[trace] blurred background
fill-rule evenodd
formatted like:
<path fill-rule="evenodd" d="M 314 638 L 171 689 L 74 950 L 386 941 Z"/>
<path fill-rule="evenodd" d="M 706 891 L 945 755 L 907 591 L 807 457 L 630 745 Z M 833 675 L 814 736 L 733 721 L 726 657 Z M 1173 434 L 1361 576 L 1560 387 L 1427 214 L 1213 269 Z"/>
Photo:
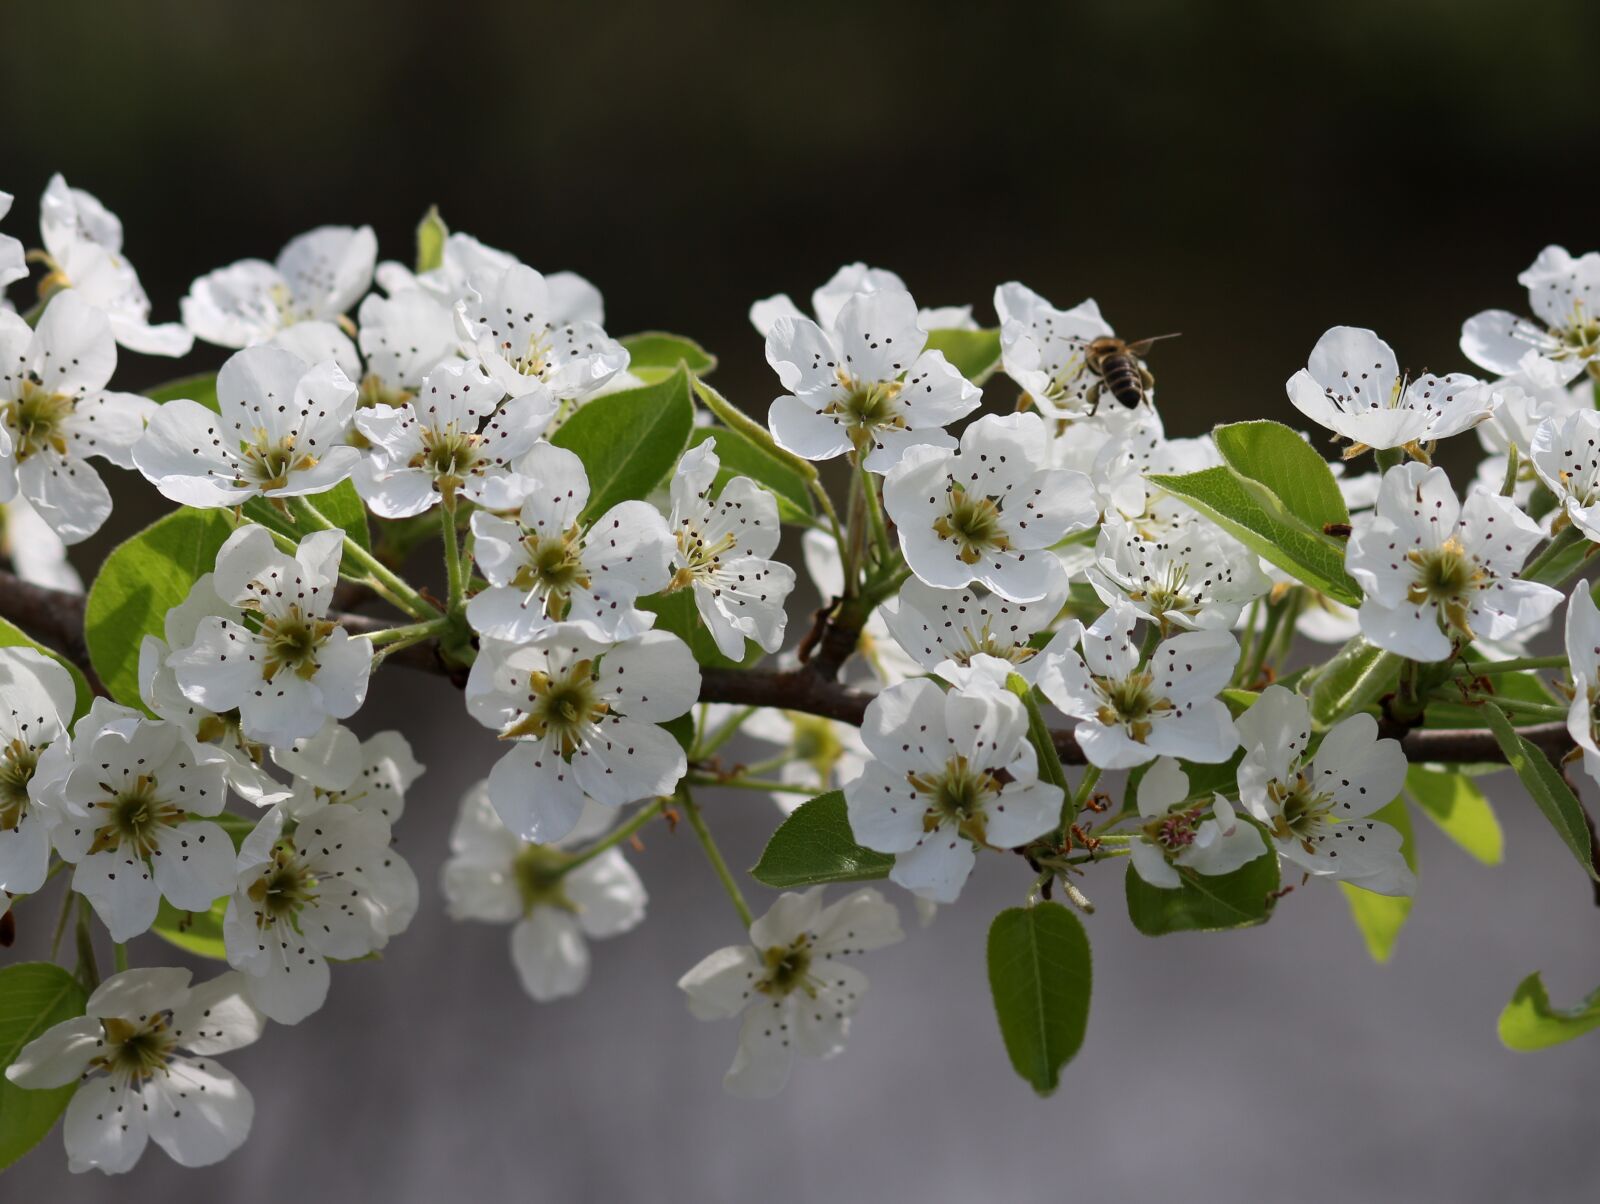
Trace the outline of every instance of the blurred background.
<path fill-rule="evenodd" d="M 58 2 L 5 7 L 0 185 L 19 199 L 4 229 L 36 246 L 37 195 L 56 169 L 119 212 L 158 321 L 172 320 L 191 278 L 324 223 L 373 224 L 385 257 L 409 260 L 414 222 L 434 202 L 448 222 L 547 270 L 579 270 L 604 290 L 612 334 L 662 327 L 696 337 L 722 358 L 717 385 L 759 414 L 776 390 L 745 312 L 753 299 L 785 290 L 801 302 L 844 261 L 896 269 L 923 305 L 973 303 L 987 325 L 994 285 L 1018 278 L 1065 307 L 1091 294 L 1125 337 L 1182 331 L 1152 357 L 1169 434 L 1194 435 L 1220 420 L 1289 414 L 1282 386 L 1330 324 L 1373 326 L 1411 370 L 1460 370 L 1459 322 L 1485 306 L 1522 307 L 1515 275 L 1550 241 L 1582 252 L 1600 243 L 1594 69 L 1600 10 L 1591 4 L 1359 0 L 1305 4 L 737 3 L 208 4 Z M 688 836 L 654 831 L 637 863 L 653 896 L 649 923 L 596 949 L 593 982 L 577 1001 L 539 1008 L 519 994 L 501 929 L 447 923 L 434 884 L 457 796 L 488 767 L 494 745 L 433 682 L 394 673 L 359 718 L 363 730 L 402 726 L 428 766 L 398 833 L 425 886 L 423 913 L 380 963 L 344 968 L 322 1013 L 229 1059 L 258 1101 L 251 1141 L 219 1168 L 182 1172 L 153 1149 L 126 1182 L 68 1176 L 57 1134 L 0 1180 L 3 1200 L 633 1200 L 1592 1200 L 1598 1041 L 1512 1056 L 1494 1040 L 1494 1017 L 1524 974 L 1542 968 L 1559 1003 L 1600 983 L 1600 912 L 1570 858 L 1518 789 L 1503 789 L 1507 863 L 1488 870 L 1421 827 L 1422 893 L 1392 965 L 1371 965 L 1334 889 L 1298 889 L 1263 931 L 1146 940 L 1125 922 L 1119 870 L 1090 879 L 1096 984 L 1088 1040 L 1055 1099 L 1038 1102 L 1005 1063 L 981 966 L 987 921 L 1024 888 L 1005 865 L 985 864 L 960 905 L 866 965 L 874 981 L 846 1058 L 801 1066 L 780 1100 L 750 1106 L 720 1092 L 737 1027 L 693 1022 L 672 984 L 698 957 L 740 934 Z M 764 797 L 727 795 L 709 807 L 737 865 L 750 865 L 777 817 Z M 113 470 L 121 506 L 101 535 L 74 553 L 81 571 L 154 514 L 153 491 Z M 180 364 L 124 353 L 119 382 L 130 389 L 220 364 L 222 352 L 202 347 Z M 172 956 L 148 937 L 134 962 Z"/>

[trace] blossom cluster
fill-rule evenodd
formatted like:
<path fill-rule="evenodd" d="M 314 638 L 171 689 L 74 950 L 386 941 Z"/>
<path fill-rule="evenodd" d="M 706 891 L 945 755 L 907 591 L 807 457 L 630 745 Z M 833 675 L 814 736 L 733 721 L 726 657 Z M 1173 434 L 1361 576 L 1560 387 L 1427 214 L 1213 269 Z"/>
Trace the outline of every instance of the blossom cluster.
<path fill-rule="evenodd" d="M 677 336 L 612 337 L 597 288 L 425 220 L 415 268 L 380 261 L 371 228 L 326 226 L 195 280 L 175 322 L 157 323 L 109 209 L 56 176 L 42 199 L 39 252 L 0 237 L 0 286 L 43 266 L 36 306 L 0 312 L 0 481 L 11 568 L 35 586 L 82 590 L 66 552 L 105 524 L 113 498 L 94 461 L 133 471 L 172 504 L 204 562 L 188 577 L 143 534 L 111 555 L 98 580 L 146 574 L 116 616 L 87 603 L 88 647 L 101 692 L 23 632 L 0 655 L 0 902 L 33 897 L 59 867 L 80 899 L 82 1011 L 27 1043 L 5 1073 L 24 1089 L 77 1084 L 63 1126 L 72 1169 L 128 1170 L 150 1139 L 185 1166 L 224 1158 L 250 1129 L 250 1093 L 213 1059 L 321 1007 L 336 963 L 373 955 L 410 925 L 422 892 L 393 835 L 422 769 L 400 732 L 355 733 L 374 675 L 394 658 L 443 670 L 498 751 L 460 804 L 439 886 L 451 918 L 507 925 L 511 965 L 529 997 L 548 1003 L 585 987 L 593 941 L 622 936 L 645 921 L 647 889 L 625 853 L 650 833 L 691 829 L 739 917 L 741 938 L 687 970 L 679 984 L 696 1018 L 743 1018 L 728 1090 L 768 1097 L 788 1081 L 793 1057 L 839 1054 L 868 983 L 853 959 L 904 938 L 897 905 L 873 885 L 828 896 L 828 883 L 880 876 L 908 894 L 924 920 L 958 899 L 980 858 L 1019 869 L 1029 910 L 1087 903 L 1079 882 L 1096 863 L 1127 858 L 1129 908 L 1143 931 L 1220 925 L 1182 919 L 1219 896 L 1251 924 L 1312 878 L 1395 899 L 1418 887 L 1398 807 L 1411 765 L 1404 742 L 1446 709 L 1523 725 L 1562 720 L 1585 769 L 1600 780 L 1600 613 L 1580 572 L 1600 541 L 1600 257 L 1547 249 L 1523 276 L 1533 319 L 1493 310 L 1465 322 L 1460 348 L 1480 373 L 1409 374 L 1373 331 L 1334 327 L 1286 383 L 1292 409 L 1317 427 L 1168 435 L 1143 343 L 1120 340 L 1092 300 L 1063 310 L 1016 281 L 994 289 L 995 327 L 981 327 L 971 305 L 923 309 L 893 272 L 848 264 L 801 306 L 779 295 L 751 307 L 777 393 L 760 423 L 704 382 L 715 360 Z M 769 793 L 782 821 L 755 878 L 788 889 L 757 919 L 712 837 L 695 790 Z M 214 375 L 142 396 L 110 389 L 121 353 L 181 357 L 197 342 L 224 349 Z M 187 969 L 140 966 L 100 979 L 91 951 L 99 928 L 118 948 L 147 931 L 227 967 L 199 984 Z M 1485 460 L 1463 487 L 1432 462 L 1440 443 L 1474 432 Z M 410 550 L 431 540 L 443 551 L 443 596 L 402 576 Z M 779 557 L 788 524 L 821 609 L 799 622 L 796 569 Z M 1564 658 L 1531 656 L 1571 587 Z M 391 624 L 353 610 L 368 603 L 399 612 Z M 1538 670 L 1571 668 L 1553 692 Z"/>

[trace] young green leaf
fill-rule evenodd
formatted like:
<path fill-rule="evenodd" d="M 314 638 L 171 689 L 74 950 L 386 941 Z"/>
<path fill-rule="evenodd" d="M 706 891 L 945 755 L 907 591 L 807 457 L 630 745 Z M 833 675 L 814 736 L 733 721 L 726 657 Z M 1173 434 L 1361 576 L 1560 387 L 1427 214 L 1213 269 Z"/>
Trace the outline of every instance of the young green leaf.
<path fill-rule="evenodd" d="M 1582 806 L 1560 774 L 1541 750 L 1519 734 L 1503 711 L 1490 703 L 1484 707 L 1485 717 L 1509 763 L 1536 804 L 1550 822 L 1579 863 L 1591 877 L 1600 880 L 1594 863 L 1592 840 Z"/>
<path fill-rule="evenodd" d="M 1405 896 L 1388 896 L 1369 891 L 1349 882 L 1340 882 L 1339 886 L 1349 905 L 1354 920 L 1374 961 L 1384 964 L 1391 957 L 1396 939 L 1412 908 L 1412 898 Z M 1403 799 L 1396 798 L 1372 814 L 1372 818 L 1392 825 L 1402 833 L 1402 854 L 1414 874 L 1417 869 L 1411 820 Z"/>
<path fill-rule="evenodd" d="M 1153 475 L 1148 478 L 1153 484 L 1167 491 L 1213 521 L 1258 554 L 1313 589 L 1348 605 L 1360 605 L 1360 589 L 1344 570 L 1344 546 L 1296 516 L 1270 488 L 1225 465 L 1180 475 Z"/>
<path fill-rule="evenodd" d="M 982 386 L 1001 363 L 1001 347 L 998 329 L 972 330 L 945 328 L 929 332 L 925 349 L 941 351 L 945 357 L 967 380 L 976 385 Z"/>
<path fill-rule="evenodd" d="M 49 656 L 64 668 L 72 679 L 75 691 L 74 720 L 87 713 L 93 701 L 93 692 L 86 678 L 79 668 L 55 651 L 37 642 L 7 620 L 0 619 L 0 647 L 28 647 Z"/>
<path fill-rule="evenodd" d="M 1566 1042 L 1600 1027 L 1600 989 L 1593 992 L 1574 1009 L 1558 1009 L 1552 1006 L 1540 973 L 1536 972 L 1524 979 L 1499 1017 L 1498 1032 L 1501 1041 L 1512 1050 L 1530 1052 Z"/>
<path fill-rule="evenodd" d="M 694 341 L 685 337 L 664 332 L 648 331 L 623 337 L 619 341 L 630 354 L 629 372 L 649 385 L 669 378 L 681 363 L 696 376 L 709 374 L 716 368 L 717 359 Z"/>
<path fill-rule="evenodd" d="M 30 962 L 0 968 L 0 1071 L 12 1064 L 26 1045 L 54 1025 L 83 1014 L 86 998 L 85 990 L 75 977 L 52 963 Z M 55 1089 L 33 1090 L 17 1087 L 0 1073 L 0 1170 L 11 1165 L 43 1139 L 67 1105 L 76 1089 L 76 1083 Z"/>
<path fill-rule="evenodd" d="M 1060 904 L 1044 902 L 1032 907 L 1007 909 L 996 916 L 989 933 L 987 951 L 989 981 L 1002 1038 L 1013 1068 L 1042 1096 L 1048 1096 L 1058 1088 L 1060 1071 L 1082 1045 L 1087 1023 L 1092 981 L 1091 955 L 1087 935 L 1077 917 Z"/>
<path fill-rule="evenodd" d="M 1267 852 L 1226 875 L 1203 875 L 1183 866 L 1178 868 L 1184 884 L 1177 889 L 1164 889 L 1148 884 L 1130 864 L 1125 875 L 1125 892 L 1129 916 L 1136 929 L 1149 937 L 1184 931 L 1214 931 L 1255 926 L 1269 920 L 1280 881 L 1277 853 L 1269 846 Z M 1239 822 L 1249 822 L 1241 816 Z"/>
<path fill-rule="evenodd" d="M 688 443 L 693 428 L 693 406 L 688 373 L 681 368 L 659 383 L 621 392 L 603 395 L 584 404 L 552 437 L 550 442 L 574 452 L 584 464 L 590 484 L 590 499 L 584 517 L 587 522 L 622 501 L 646 497 L 669 476 Z"/>
<path fill-rule="evenodd" d="M 1342 718 L 1366 707 L 1394 689 L 1398 681 L 1402 658 L 1371 644 L 1358 636 L 1353 638 L 1312 676 L 1308 678 L 1310 707 L 1314 726 L 1319 730 L 1325 730 Z"/>
<path fill-rule="evenodd" d="M 1503 859 L 1503 833 L 1492 806 L 1470 778 L 1460 773 L 1413 764 L 1407 772 L 1406 791 L 1423 812 L 1452 840 L 1477 860 L 1489 865 L 1499 864 Z"/>
<path fill-rule="evenodd" d="M 779 519 L 784 524 L 810 526 L 814 515 L 811 496 L 806 480 L 787 464 L 773 456 L 739 432 L 723 427 L 704 427 L 695 430 L 688 445 L 692 448 L 713 437 L 720 467 L 713 487 L 718 493 L 736 476 L 748 477 L 772 492 L 777 503 Z"/>
<path fill-rule="evenodd" d="M 875 880 L 886 877 L 895 862 L 893 856 L 866 849 L 856 843 L 848 822 L 846 802 L 842 792 L 830 791 L 801 804 L 776 830 L 751 873 L 761 883 L 777 889 L 801 888 L 819 884 Z"/>
<path fill-rule="evenodd" d="M 1269 421 L 1250 421 L 1218 426 L 1213 433 L 1215 443 L 1228 465 L 1241 475 L 1261 483 L 1280 499 L 1287 510 L 1313 531 L 1322 532 L 1326 524 L 1348 524 L 1348 508 L 1329 465 L 1298 432 L 1280 423 Z"/>
<path fill-rule="evenodd" d="M 449 235 L 449 231 L 440 214 L 438 206 L 431 206 L 416 227 L 415 238 L 416 248 L 415 271 L 419 274 L 435 270 L 442 265 L 445 246 Z"/>
<path fill-rule="evenodd" d="M 130 707 L 141 707 L 138 676 L 140 646 L 145 635 L 164 636 L 165 613 L 182 602 L 196 579 L 213 569 L 216 554 L 231 532 L 230 522 L 222 511 L 185 509 L 170 513 L 111 551 L 88 593 L 85 615 L 86 639 L 93 667 L 113 699 Z"/>
<path fill-rule="evenodd" d="M 220 412 L 216 388 L 217 375 L 213 372 L 175 379 L 147 390 L 143 395 L 162 404 L 179 398 L 192 400 L 209 409 Z"/>

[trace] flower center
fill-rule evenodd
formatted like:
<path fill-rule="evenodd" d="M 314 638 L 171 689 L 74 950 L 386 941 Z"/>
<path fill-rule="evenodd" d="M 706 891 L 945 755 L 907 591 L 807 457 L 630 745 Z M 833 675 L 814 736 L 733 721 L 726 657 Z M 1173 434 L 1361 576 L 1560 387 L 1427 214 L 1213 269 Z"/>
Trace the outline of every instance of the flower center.
<path fill-rule="evenodd" d="M 1125 725 L 1132 740 L 1143 744 L 1151 732 L 1153 719 L 1174 709 L 1171 701 L 1153 692 L 1153 675 L 1147 672 L 1138 672 L 1121 679 L 1093 678 L 1105 702 L 1097 711 L 1097 720 L 1106 726 Z"/>
<path fill-rule="evenodd" d="M 523 538 L 525 561 L 514 576 L 512 585 L 526 592 L 538 592 L 544 596 L 546 615 L 556 621 L 564 616 L 572 590 L 590 588 L 591 580 L 581 558 L 581 528 L 574 526 L 560 536 L 546 537 L 531 533 Z"/>
<path fill-rule="evenodd" d="M 1574 306 L 1573 319 L 1570 325 L 1564 328 L 1552 328 L 1549 333 L 1559 346 L 1550 358 L 1557 361 L 1574 358 L 1593 361 L 1600 357 L 1600 318 L 1585 316 L 1581 304 Z"/>
<path fill-rule="evenodd" d="M 286 670 L 306 680 L 313 678 L 320 668 L 317 658 L 317 652 L 335 629 L 335 624 L 326 620 L 314 620 L 304 615 L 298 606 L 290 606 L 284 615 L 262 617 L 260 635 L 268 648 L 262 664 L 263 680 L 273 681 L 278 673 Z"/>
<path fill-rule="evenodd" d="M 291 473 L 308 470 L 319 462 L 315 456 L 295 452 L 295 435 L 286 435 L 275 444 L 267 442 L 265 432 L 257 432 L 257 442 L 242 448 L 236 486 L 252 485 L 262 490 L 286 488 Z"/>
<path fill-rule="evenodd" d="M 788 995 L 797 989 L 802 989 L 810 996 L 815 997 L 819 984 L 809 971 L 813 958 L 810 934 L 803 934 L 790 945 L 768 947 L 762 956 L 766 974 L 755 986 L 761 993 L 780 998 Z"/>
<path fill-rule="evenodd" d="M 452 425 L 443 431 L 425 427 L 421 431 L 423 450 L 410 461 L 410 467 L 425 468 L 433 475 L 442 495 L 450 498 L 479 464 L 478 446 L 479 438 L 477 433 L 460 432 Z"/>
<path fill-rule="evenodd" d="M 1407 599 L 1413 605 L 1435 604 L 1441 609 L 1447 625 L 1469 638 L 1473 636 L 1467 619 L 1471 595 L 1486 583 L 1488 576 L 1476 559 L 1468 553 L 1457 539 L 1453 537 L 1434 549 L 1417 549 L 1407 553 L 1407 559 L 1414 566 L 1413 581 L 1408 590 Z"/>
<path fill-rule="evenodd" d="M 1286 785 L 1274 779 L 1267 787 L 1268 796 L 1278 805 L 1279 812 L 1274 819 L 1272 827 L 1274 835 L 1281 840 L 1298 839 L 1308 853 L 1315 851 L 1312 839 L 1326 824 L 1326 818 L 1333 809 L 1334 801 L 1332 795 L 1315 791 L 1303 772 L 1298 772 L 1292 784 Z"/>
<path fill-rule="evenodd" d="M 274 846 L 271 859 L 266 869 L 248 888 L 248 897 L 261 909 L 257 914 L 257 927 L 266 928 L 280 921 L 293 922 L 302 908 L 317 899 L 318 880 L 312 869 L 299 859 L 291 837 L 284 837 Z"/>
<path fill-rule="evenodd" d="M 1174 812 L 1152 819 L 1143 826 L 1143 832 L 1149 841 L 1169 853 L 1180 852 L 1194 843 L 1202 813 L 1201 808 L 1192 808 L 1187 810 Z"/>
<path fill-rule="evenodd" d="M 0 832 L 18 829 L 29 800 L 28 786 L 37 768 L 39 752 L 19 738 L 13 740 L 0 751 Z"/>
<path fill-rule="evenodd" d="M 140 774 L 131 785 L 119 790 L 105 783 L 100 783 L 107 796 L 92 805 L 105 812 L 89 852 L 95 853 L 128 846 L 138 857 L 148 857 L 155 851 L 162 830 L 184 821 L 187 813 L 159 796 L 159 781 L 151 774 Z"/>
<path fill-rule="evenodd" d="M 844 752 L 844 745 L 839 739 L 831 723 L 826 719 L 797 712 L 785 712 L 793 726 L 792 755 L 798 760 L 806 762 L 816 770 L 820 782 L 827 783 Z"/>
<path fill-rule="evenodd" d="M 931 831 L 946 823 L 954 824 L 961 834 L 979 843 L 985 843 L 986 827 L 986 806 L 1001 794 L 1001 785 L 990 771 L 975 769 L 963 755 L 950 758 L 940 771 L 930 774 L 907 774 L 909 784 L 927 801 L 923 824 L 925 831 Z"/>
<path fill-rule="evenodd" d="M 502 343 L 501 352 L 513 369 L 521 375 L 544 379 L 550 371 L 552 343 L 550 330 L 547 326 L 530 335 L 521 354 L 513 354 L 511 342 Z"/>
<path fill-rule="evenodd" d="M 362 378 L 358 390 L 357 405 L 363 407 L 382 405 L 398 408 L 403 406 L 415 398 L 415 393 L 397 385 L 391 385 L 376 373 L 369 373 Z"/>
<path fill-rule="evenodd" d="M 871 440 L 872 432 L 879 428 L 904 429 L 907 423 L 896 401 L 903 385 L 898 381 L 867 381 L 855 379 L 841 372 L 838 379 L 845 393 L 827 405 L 822 412 L 845 420 L 850 438 L 859 450 Z"/>
<path fill-rule="evenodd" d="M 565 867 L 572 861 L 572 854 L 547 846 L 528 844 L 523 847 L 513 861 L 512 870 L 525 916 L 538 907 L 552 907 L 575 914 L 578 908 L 566 893 L 563 884 Z"/>
<path fill-rule="evenodd" d="M 598 677 L 593 660 L 576 661 L 562 676 L 533 671 L 529 678 L 528 707 L 522 716 L 502 730 L 500 739 L 555 739 L 563 757 L 570 757 L 583 743 L 588 730 L 608 712 L 609 706 L 597 697 L 595 686 Z"/>
<path fill-rule="evenodd" d="M 66 420 L 75 410 L 75 400 L 70 395 L 50 392 L 33 379 L 23 379 L 19 397 L 4 404 L 3 417 L 13 436 L 15 459 L 19 463 L 48 448 L 64 456 L 68 450 L 63 428 Z"/>
<path fill-rule="evenodd" d="M 124 1074 L 136 1085 L 152 1077 L 167 1066 L 176 1047 L 176 1040 L 170 1028 L 171 1013 L 164 1011 L 153 1014 L 139 1022 L 118 1018 L 103 1019 L 104 1050 L 90 1062 L 90 1067 L 102 1069 L 114 1075 Z"/>
<path fill-rule="evenodd" d="M 721 556 L 737 547 L 737 538 L 731 531 L 714 541 L 708 541 L 689 519 L 682 519 L 676 539 L 680 564 L 665 592 L 673 592 L 690 586 L 698 579 L 708 579 L 719 570 Z"/>
<path fill-rule="evenodd" d="M 947 496 L 947 510 L 932 525 L 939 538 L 955 542 L 959 559 L 968 566 L 975 563 L 990 551 L 1003 552 L 1010 549 L 1009 539 L 1003 524 L 999 505 L 991 497 L 969 495 L 960 485 L 953 485 Z"/>

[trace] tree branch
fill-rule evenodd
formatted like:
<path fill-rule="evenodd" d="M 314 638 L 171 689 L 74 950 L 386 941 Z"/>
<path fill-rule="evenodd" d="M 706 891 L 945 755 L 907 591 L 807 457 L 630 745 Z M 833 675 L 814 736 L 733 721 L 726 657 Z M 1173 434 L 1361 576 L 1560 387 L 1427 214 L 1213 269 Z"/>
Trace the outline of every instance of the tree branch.
<path fill-rule="evenodd" d="M 809 663 L 793 670 L 703 668 L 700 701 L 780 708 L 807 713 L 860 726 L 872 694 L 831 680 Z M 84 633 L 84 597 L 25 582 L 12 574 L 0 571 L 0 615 L 92 674 Z M 1454 763 L 1503 763 L 1505 758 L 1492 733 L 1486 730 L 1413 728 L 1398 738 L 1409 760 Z M 443 662 L 433 641 L 398 649 L 386 661 L 461 679 L 459 673 Z M 1520 733 L 1557 762 L 1574 744 L 1564 723 L 1554 722 L 1519 729 Z M 353 634 L 371 633 L 390 625 L 363 615 L 336 612 L 329 616 Z M 1064 762 L 1080 765 L 1086 760 L 1071 730 L 1056 730 L 1051 735 Z"/>

